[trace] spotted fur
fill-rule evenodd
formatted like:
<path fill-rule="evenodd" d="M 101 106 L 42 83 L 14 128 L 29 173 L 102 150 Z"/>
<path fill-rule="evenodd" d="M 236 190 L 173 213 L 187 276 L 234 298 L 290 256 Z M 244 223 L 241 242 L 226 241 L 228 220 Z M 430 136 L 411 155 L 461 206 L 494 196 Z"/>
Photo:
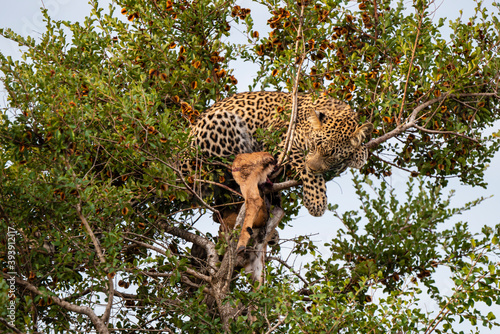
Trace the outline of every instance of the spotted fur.
<path fill-rule="evenodd" d="M 365 164 L 369 152 L 362 144 L 363 140 L 371 134 L 373 127 L 370 122 L 359 126 L 357 114 L 345 103 L 323 96 L 316 98 L 308 94 L 301 94 L 298 98 L 298 111 L 295 135 L 287 164 L 294 170 L 303 183 L 303 203 L 313 216 L 320 216 L 324 214 L 327 204 L 325 180 L 324 175 L 340 174 L 348 167 L 359 168 Z M 291 110 L 291 95 L 283 92 L 249 92 L 234 95 L 216 103 L 204 113 L 192 127 L 191 131 L 195 144 L 199 146 L 205 155 L 222 157 L 265 150 L 255 139 L 257 129 L 279 130 L 288 128 L 288 121 L 281 118 L 287 110 Z M 286 130 L 282 133 L 281 149 L 283 149 Z"/>

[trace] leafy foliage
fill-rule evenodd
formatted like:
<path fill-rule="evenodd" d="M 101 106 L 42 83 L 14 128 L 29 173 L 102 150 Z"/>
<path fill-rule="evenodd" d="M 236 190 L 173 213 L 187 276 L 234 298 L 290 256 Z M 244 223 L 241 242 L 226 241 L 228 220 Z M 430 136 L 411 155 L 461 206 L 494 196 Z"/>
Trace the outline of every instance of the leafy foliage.
<path fill-rule="evenodd" d="M 187 333 L 212 332 L 340 332 L 457 332 L 453 323 L 466 320 L 474 325 L 497 326 L 494 313 L 482 314 L 476 303 L 500 304 L 497 262 L 500 227 L 484 227 L 481 234 L 471 235 L 465 222 L 445 227 L 450 218 L 480 203 L 481 199 L 452 210 L 442 189 L 449 177 L 458 177 L 464 184 L 486 186 L 482 174 L 499 146 L 498 136 L 482 136 L 498 119 L 500 21 L 480 3 L 469 22 L 449 21 L 453 34 L 445 40 L 440 34 L 446 20 L 432 21 L 432 1 L 415 1 L 409 14 L 402 0 L 395 6 L 388 0 L 360 1 L 355 8 L 350 1 L 257 1 L 270 16 L 267 27 L 255 27 L 253 19 L 259 14 L 237 5 L 235 1 L 156 1 L 116 0 L 107 11 L 91 0 L 92 11 L 83 22 L 53 21 L 45 10 L 46 30 L 38 40 L 1 28 L 0 35 L 18 43 L 23 51 L 22 61 L 0 54 L 1 78 L 9 97 L 0 120 L 0 231 L 2 268 L 8 268 L 10 251 L 15 251 L 15 294 L 11 294 L 9 269 L 2 272 L 0 301 L 3 306 L 14 295 L 16 318 L 9 326 L 7 308 L 0 309 L 0 328 L 25 332 L 112 331 L 146 332 L 152 330 Z M 377 129 L 368 145 L 374 150 L 369 163 L 353 180 L 361 206 L 359 211 L 341 212 L 335 204 L 330 207 L 345 226 L 327 245 L 332 253 L 325 257 L 306 235 L 293 240 L 292 255 L 314 255 L 302 272 L 282 258 L 285 247 L 271 249 L 264 285 L 258 287 L 239 271 L 228 241 L 196 229 L 195 223 L 217 203 L 230 204 L 241 199 L 217 189 L 206 202 L 194 200 L 195 177 L 214 183 L 226 183 L 227 172 L 219 163 L 203 170 L 201 175 L 179 175 L 179 163 L 197 156 L 188 136 L 189 125 L 213 102 L 236 92 L 235 60 L 252 62 L 260 66 L 252 88 L 292 91 L 295 76 L 300 78 L 299 91 L 322 93 L 346 101 Z M 392 167 L 406 170 L 419 181 L 409 182 L 405 201 L 399 201 L 386 184 L 371 177 L 389 177 Z M 283 190 L 284 225 L 298 213 L 300 186 Z M 455 289 L 447 296 L 436 287 L 434 271 L 448 269 Z M 437 314 L 423 312 L 418 303 L 427 293 L 441 309 Z M 230 43 L 236 23 L 248 38 L 248 45 Z M 272 149 L 279 137 L 265 129 L 258 135 Z"/>
<path fill-rule="evenodd" d="M 490 160 L 491 153 L 498 149 L 498 141 L 491 145 L 484 145 L 480 137 L 483 130 L 492 125 L 498 114 L 498 40 L 499 22 L 480 3 L 468 23 L 457 20 L 449 23 L 453 32 L 449 39 L 442 38 L 440 30 L 445 24 L 443 18 L 436 24 L 432 18 L 432 1 L 416 1 L 412 6 L 415 13 L 409 14 L 402 1 L 396 6 L 388 1 L 360 1 L 357 10 L 343 1 L 309 2 L 302 20 L 306 25 L 301 38 L 304 42 L 300 53 L 307 55 L 300 88 L 304 91 L 326 91 L 331 97 L 349 101 L 352 107 L 362 114 L 362 119 L 372 121 L 376 129 L 373 137 L 386 135 L 397 129 L 411 118 L 415 119 L 418 132 L 399 133 L 398 141 L 388 141 L 378 147 L 371 162 L 364 169 L 365 173 L 386 176 L 390 175 L 392 167 L 410 169 L 413 175 L 435 176 L 443 185 L 449 176 L 457 176 L 466 184 L 486 186 L 482 180 L 484 168 Z M 260 64 L 261 69 L 254 86 L 270 87 L 291 91 L 296 70 L 293 66 L 283 68 L 282 63 L 294 63 L 299 55 L 295 52 L 296 30 L 301 18 L 296 6 L 282 3 L 272 4 L 265 2 L 273 15 L 268 22 L 271 29 L 269 36 L 256 41 L 255 49 L 244 56 Z M 388 164 L 384 163 L 386 154 L 392 157 Z M 257 31 L 250 29 L 248 35 L 255 36 Z"/>

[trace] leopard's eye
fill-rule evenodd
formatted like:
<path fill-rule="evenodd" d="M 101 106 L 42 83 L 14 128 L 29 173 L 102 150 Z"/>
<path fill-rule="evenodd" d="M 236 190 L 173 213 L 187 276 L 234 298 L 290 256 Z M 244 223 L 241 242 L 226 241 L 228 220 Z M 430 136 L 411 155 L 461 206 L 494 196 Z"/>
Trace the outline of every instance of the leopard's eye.
<path fill-rule="evenodd" d="M 335 146 L 329 150 L 329 155 L 331 156 L 335 155 L 338 151 L 338 148 Z"/>

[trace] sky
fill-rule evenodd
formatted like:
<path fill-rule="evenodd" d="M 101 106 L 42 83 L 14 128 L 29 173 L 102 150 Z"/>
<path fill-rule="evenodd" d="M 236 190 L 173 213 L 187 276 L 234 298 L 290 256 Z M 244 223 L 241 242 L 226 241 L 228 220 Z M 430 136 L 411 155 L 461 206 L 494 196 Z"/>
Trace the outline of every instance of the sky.
<path fill-rule="evenodd" d="M 24 36 L 30 35 L 36 39 L 44 30 L 44 25 L 39 7 L 45 7 L 53 19 L 60 19 L 72 21 L 81 21 L 90 11 L 90 5 L 84 0 L 24 0 L 20 1 L 0 0 L 3 4 L 0 13 L 0 28 L 7 27 Z M 460 185 L 458 181 L 451 181 L 445 193 L 452 189 L 457 190 L 451 202 L 452 207 L 459 207 L 466 203 L 482 196 L 486 197 L 493 196 L 478 206 L 449 222 L 448 227 L 458 221 L 468 221 L 472 232 L 480 232 L 481 227 L 486 224 L 492 226 L 500 223 L 498 216 L 500 180 L 500 154 L 497 154 L 485 174 L 485 179 L 488 184 L 487 189 Z M 293 221 L 291 226 L 280 232 L 280 238 L 292 238 L 300 235 L 313 234 L 312 239 L 316 241 L 321 245 L 335 237 L 338 230 L 343 227 L 342 223 L 334 217 L 333 213 L 328 212 L 322 217 L 318 218 L 310 216 L 304 208 Z M 339 204 L 341 212 L 358 209 L 360 205 L 356 198 L 350 172 L 347 172 L 327 184 L 329 203 Z M 464 20 L 474 12 L 475 1 L 469 0 L 438 0 L 436 4 L 436 20 L 440 17 L 446 17 L 452 19 L 459 17 L 462 9 Z M 235 75 L 239 81 L 238 88 L 240 92 L 247 91 L 257 70 L 255 65 L 246 63 L 235 66 Z M 408 174 L 395 169 L 392 176 L 384 180 L 397 189 L 398 196 L 404 196 Z M 267 15 L 259 15 L 259 8 L 249 0 L 240 0 L 239 5 L 245 8 L 251 8 L 256 27 L 261 33 L 265 30 Z M 0 52 L 18 59 L 20 55 L 18 45 L 0 36 Z M 451 283 L 446 278 L 446 272 L 442 272 L 439 287 L 443 293 L 450 293 Z M 206 228 L 215 231 L 219 227 L 210 221 L 205 223 L 205 227 L 196 226 L 200 229 Z M 0 107 L 6 106 L 5 92 L 0 85 Z M 483 3 L 488 7 L 492 7 L 493 0 L 488 0 Z M 435 305 L 424 305 L 430 310 L 437 310 Z M 443 30 L 443 37 L 449 36 L 450 30 Z M 491 131 L 498 131 L 500 127 L 498 122 Z M 322 248 L 323 256 L 328 256 L 327 248 Z M 107 7 L 108 1 L 101 1 L 101 7 Z M 491 333 L 485 329 L 480 333 Z M 246 42 L 243 35 L 241 42 Z M 357 2 L 353 2 L 353 6 L 357 6 Z M 499 307 L 496 314 L 500 314 Z"/>

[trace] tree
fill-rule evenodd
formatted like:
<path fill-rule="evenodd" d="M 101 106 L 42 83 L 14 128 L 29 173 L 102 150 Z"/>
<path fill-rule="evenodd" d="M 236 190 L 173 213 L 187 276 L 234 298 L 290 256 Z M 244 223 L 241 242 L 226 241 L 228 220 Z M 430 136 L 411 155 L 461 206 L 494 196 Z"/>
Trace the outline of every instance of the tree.
<path fill-rule="evenodd" d="M 9 307 L 0 309 L 0 327 L 16 332 L 112 331 L 147 332 L 371 332 L 455 332 L 454 320 L 497 326 L 493 312 L 481 314 L 475 302 L 498 303 L 498 242 L 500 227 L 484 227 L 481 235 L 471 235 L 465 222 L 446 229 L 438 229 L 447 219 L 479 203 L 480 199 L 452 210 L 441 189 L 452 176 L 471 186 L 485 186 L 482 173 L 499 146 L 498 133 L 488 137 L 481 133 L 500 117 L 498 104 L 500 21 L 480 3 L 469 22 L 449 22 L 453 34 L 448 42 L 439 33 L 446 21 L 432 22 L 432 1 L 419 0 L 410 5 L 414 12 L 408 14 L 402 1 L 392 7 L 390 1 L 361 1 L 356 8 L 348 1 L 260 1 L 270 14 L 268 35 L 261 38 L 253 23 L 251 12 L 232 1 L 150 1 L 118 0 L 106 11 L 92 0 L 93 10 L 83 23 L 52 20 L 44 10 L 47 29 L 40 39 L 24 38 L 9 29 L 0 29 L 0 34 L 24 47 L 21 62 L 0 54 L 0 64 L 9 104 L 3 111 L 0 126 L 1 151 L 0 208 L 2 239 L 2 305 L 16 305 L 12 321 Z M 329 244 L 331 257 L 316 255 L 317 247 L 306 235 L 293 241 L 293 254 L 316 254 L 302 274 L 279 255 L 279 246 L 269 252 L 264 285 L 257 287 L 236 269 L 239 264 L 232 243 L 196 229 L 195 223 L 209 211 L 218 212 L 213 200 L 232 204 L 234 194 L 226 192 L 224 163 L 207 163 L 201 175 L 180 175 L 178 163 L 197 154 L 190 144 L 187 128 L 211 103 L 236 92 L 237 79 L 232 68 L 235 60 L 254 62 L 260 66 L 252 88 L 323 93 L 349 102 L 376 130 L 367 145 L 373 150 L 368 165 L 353 180 L 363 210 L 341 213 L 336 205 L 330 206 L 345 226 Z M 390 175 L 392 167 L 406 170 L 419 181 L 409 181 L 406 201 L 400 203 L 383 181 L 369 191 L 373 179 Z M 284 228 L 300 207 L 298 185 L 281 178 L 284 186 L 283 220 L 274 222 Z M 445 297 L 437 289 L 432 275 L 436 267 L 448 267 L 455 286 L 453 294 Z M 442 310 L 437 314 L 427 314 L 415 305 L 423 291 L 418 284 L 423 284 Z M 239 45 L 227 41 L 237 24 L 248 37 L 248 44 Z M 199 182 L 215 186 L 212 197 L 194 197 Z M 262 140 L 272 149 L 275 136 L 262 134 Z M 372 304 L 370 291 L 383 291 L 377 302 Z M 192 254 L 195 248 L 205 255 L 205 260 Z"/>

